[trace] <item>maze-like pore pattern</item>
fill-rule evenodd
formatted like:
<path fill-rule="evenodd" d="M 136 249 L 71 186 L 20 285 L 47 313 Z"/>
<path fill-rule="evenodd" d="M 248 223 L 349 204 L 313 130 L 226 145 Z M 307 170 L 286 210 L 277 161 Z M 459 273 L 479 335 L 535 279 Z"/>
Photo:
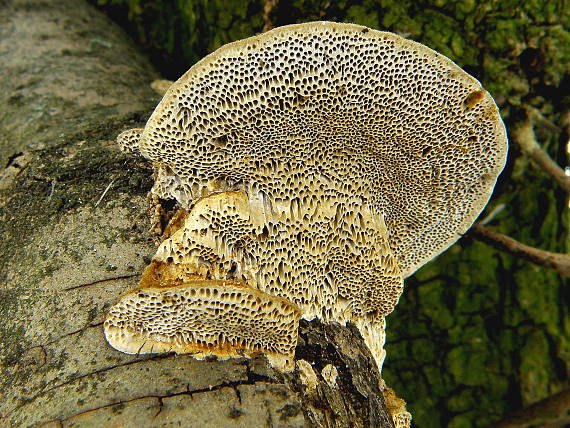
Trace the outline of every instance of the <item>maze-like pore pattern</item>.
<path fill-rule="evenodd" d="M 292 364 L 297 334 L 299 313 L 296 307 L 285 300 L 266 295 L 261 292 L 226 282 L 210 281 L 196 281 L 190 286 L 165 289 L 148 288 L 139 290 L 124 297 L 110 311 L 105 322 L 105 334 L 110 344 L 120 351 L 131 354 L 155 352 L 191 353 L 198 359 L 213 354 L 222 358 L 246 356 L 264 353 L 281 369 Z"/>
<path fill-rule="evenodd" d="M 158 168 L 153 192 L 163 198 L 173 198 L 190 211 L 176 232 L 161 244 L 139 287 L 113 307 L 104 328 L 111 344 L 121 350 L 171 350 L 228 356 L 261 350 L 271 356 L 279 355 L 289 361 L 296 342 L 297 317 L 356 323 L 380 367 L 384 357 L 384 317 L 393 310 L 402 291 L 403 279 L 452 244 L 467 230 L 485 205 L 506 159 L 506 132 L 492 98 L 475 80 L 446 58 L 424 46 L 394 35 L 355 25 L 318 22 L 281 27 L 261 35 L 224 46 L 195 65 L 170 88 L 143 129 L 120 134 L 119 143 L 129 150 L 138 150 Z"/>
<path fill-rule="evenodd" d="M 186 208 L 211 192 L 210 182 L 222 183 L 226 188 L 260 192 L 276 207 L 315 204 L 308 208 L 317 209 L 320 199 L 335 198 L 347 212 L 358 212 L 363 205 L 384 216 L 392 250 L 405 277 L 453 243 L 471 225 L 488 199 L 506 156 L 506 135 L 495 104 L 479 83 L 449 60 L 426 47 L 398 36 L 355 25 L 317 22 L 282 27 L 261 35 L 224 46 L 198 63 L 171 87 L 147 123 L 140 142 L 141 153 L 161 166 L 155 190 L 160 196 L 175 198 Z"/>

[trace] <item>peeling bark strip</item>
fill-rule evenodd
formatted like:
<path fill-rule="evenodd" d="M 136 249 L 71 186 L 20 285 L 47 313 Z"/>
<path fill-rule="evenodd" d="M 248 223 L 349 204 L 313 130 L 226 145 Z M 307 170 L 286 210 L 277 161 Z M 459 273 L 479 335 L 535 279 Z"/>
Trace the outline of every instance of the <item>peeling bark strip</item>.
<path fill-rule="evenodd" d="M 154 73 L 115 26 L 83 1 L 11 0 L 1 4 L 0 49 L 7 54 L 0 65 L 0 74 L 6 77 L 0 103 L 11 107 L 0 115 L 0 156 L 7 158 L 29 145 L 38 150 L 26 154 L 25 168 L 10 169 L 0 191 L 1 266 L 0 311 L 3 326 L 0 332 L 0 425 L 8 427 L 41 425 L 52 426 L 161 426 L 172 423 L 195 426 L 315 426 L 338 427 L 355 426 L 394 427 L 385 412 L 378 373 L 355 328 L 303 323 L 298 354 L 314 369 L 318 382 L 314 391 L 307 391 L 296 372 L 283 376 L 269 368 L 265 359 L 199 362 L 170 354 L 145 358 L 125 355 L 111 349 L 105 342 L 101 323 L 108 308 L 125 290 L 126 283 L 140 272 L 156 248 L 147 232 L 150 220 L 146 217 L 148 184 L 145 167 L 121 155 L 112 141 L 123 129 L 141 124 L 156 102 L 148 83 Z M 130 121 L 121 118 L 135 112 Z M 326 381 L 321 373 L 326 366 Z M 86 282 L 85 277 L 100 279 Z"/>

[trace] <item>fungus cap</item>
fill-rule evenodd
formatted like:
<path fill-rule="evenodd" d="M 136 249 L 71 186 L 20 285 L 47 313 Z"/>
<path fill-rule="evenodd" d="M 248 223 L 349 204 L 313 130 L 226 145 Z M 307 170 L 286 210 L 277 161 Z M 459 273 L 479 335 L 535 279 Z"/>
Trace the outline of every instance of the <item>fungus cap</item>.
<path fill-rule="evenodd" d="M 282 298 L 276 298 L 242 285 L 224 281 L 212 281 L 196 280 L 191 283 L 167 288 L 150 287 L 133 291 L 124 296 L 119 303 L 112 307 L 105 320 L 105 335 L 107 340 L 115 349 L 128 354 L 137 354 L 167 352 L 189 353 L 199 360 L 212 354 L 223 359 L 233 357 L 251 356 L 257 354 L 265 354 L 274 367 L 284 370 L 289 369 L 292 364 L 297 334 L 299 314 L 296 307 Z"/>
<path fill-rule="evenodd" d="M 172 349 L 224 357 L 261 351 L 291 370 L 298 318 L 320 318 L 325 321 L 354 322 L 380 367 L 384 357 L 384 317 L 392 311 L 402 291 L 403 279 L 456 241 L 473 222 L 487 202 L 506 157 L 507 136 L 494 101 L 478 82 L 448 59 L 422 45 L 391 34 L 349 24 L 318 22 L 288 26 L 224 46 L 198 63 L 170 87 L 143 130 L 138 129 L 122 133 L 117 140 L 127 151 L 139 151 L 158 168 L 153 192 L 163 198 L 175 198 L 189 213 L 175 222 L 178 229 L 162 243 L 136 290 L 122 298 L 111 310 L 104 327 L 110 344 L 122 351 Z M 223 297 L 217 300 L 195 293 L 197 287 Z M 250 305 L 254 302 L 264 309 L 265 325 Z M 219 327 L 220 308 L 228 322 Z M 256 332 L 252 337 L 245 326 Z"/>
<path fill-rule="evenodd" d="M 199 62 L 171 86 L 146 125 L 139 146 L 143 155 L 161 165 L 155 191 L 160 197 L 177 199 L 185 208 L 212 191 L 208 184 L 214 181 L 228 183 L 232 187 L 263 192 L 272 201 L 304 197 L 303 191 L 309 181 L 320 195 L 344 198 L 348 195 L 359 195 L 362 203 L 385 217 L 391 246 L 405 277 L 454 243 L 472 224 L 490 197 L 497 176 L 504 166 L 507 148 L 506 133 L 495 103 L 479 82 L 447 58 L 420 44 L 390 33 L 373 30 L 357 25 L 326 22 L 315 22 L 281 27 L 257 36 L 225 45 Z"/>

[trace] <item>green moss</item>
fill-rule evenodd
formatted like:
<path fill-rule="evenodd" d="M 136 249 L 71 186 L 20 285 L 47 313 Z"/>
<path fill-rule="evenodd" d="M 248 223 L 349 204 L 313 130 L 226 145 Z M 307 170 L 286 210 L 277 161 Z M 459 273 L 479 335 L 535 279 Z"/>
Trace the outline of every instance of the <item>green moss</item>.
<path fill-rule="evenodd" d="M 447 406 L 450 411 L 456 413 L 461 413 L 466 411 L 470 409 L 469 404 L 474 401 L 473 390 L 465 389 L 457 394 L 449 398 L 447 402 Z"/>
<path fill-rule="evenodd" d="M 25 247 L 34 230 L 53 223 L 53 218 L 59 217 L 61 213 L 76 209 L 83 205 L 95 205 L 106 187 L 113 181 L 105 198 L 99 205 L 102 208 L 118 194 L 124 191 L 133 192 L 130 170 L 145 171 L 145 179 L 140 178 L 140 187 L 134 189 L 140 194 L 146 194 L 151 186 L 151 171 L 147 163 L 121 155 L 104 147 L 99 141 L 104 140 L 114 140 L 116 131 L 105 128 L 86 131 L 69 138 L 44 152 L 36 153 L 26 168 L 19 174 L 11 187 L 0 192 L 6 203 L 0 206 L 0 216 L 11 218 L 10 222 L 0 222 L 0 267 L 1 274 L 7 270 L 5 264 L 7 260 L 13 260 L 15 254 Z M 52 255 L 39 251 L 32 254 L 20 254 L 21 264 L 31 266 Z M 38 278 L 31 272 L 20 286 L 34 291 Z M 60 159 L 49 163 L 43 161 L 44 157 L 50 159 Z M 49 269 L 54 270 L 58 268 L 57 264 L 51 263 Z M 44 277 L 50 272 L 42 272 L 40 276 Z"/>
<path fill-rule="evenodd" d="M 451 312 L 448 307 L 432 304 L 435 302 L 439 302 L 441 298 L 447 292 L 446 287 L 444 282 L 440 280 L 434 280 L 418 288 L 418 297 L 426 309 L 426 314 L 429 318 L 438 328 L 447 329 L 453 327 L 453 317 Z"/>
<path fill-rule="evenodd" d="M 520 373 L 521 389 L 524 402 L 528 404 L 535 402 L 552 393 L 552 375 L 554 368 L 549 354 L 550 346 L 546 334 L 542 331 L 534 331 L 526 337 L 526 342 L 521 353 L 521 362 L 519 367 Z"/>
<path fill-rule="evenodd" d="M 485 345 L 464 345 L 453 348 L 447 355 L 447 367 L 449 371 L 455 378 L 456 383 L 470 386 L 483 385 L 489 381 L 489 377 L 486 368 L 487 358 Z"/>
<path fill-rule="evenodd" d="M 473 427 L 473 420 L 477 412 L 471 411 L 470 412 L 466 412 L 453 417 L 449 422 L 447 426 L 449 428 L 469 428 Z"/>
<path fill-rule="evenodd" d="M 347 9 L 347 15 L 345 21 L 348 22 L 357 23 L 361 25 L 365 25 L 374 28 L 378 26 L 379 21 L 377 13 L 370 5 L 366 6 L 362 5 L 354 5 Z"/>

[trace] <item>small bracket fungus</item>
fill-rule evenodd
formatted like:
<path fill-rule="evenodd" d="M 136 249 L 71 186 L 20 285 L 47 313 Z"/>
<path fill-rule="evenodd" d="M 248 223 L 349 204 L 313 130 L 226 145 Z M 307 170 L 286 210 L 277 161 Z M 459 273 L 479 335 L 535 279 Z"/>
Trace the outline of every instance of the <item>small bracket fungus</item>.
<path fill-rule="evenodd" d="M 385 318 L 394 308 L 402 291 L 403 279 L 455 242 L 472 224 L 488 200 L 505 160 L 507 148 L 506 133 L 494 101 L 478 82 L 446 58 L 420 44 L 395 35 L 349 24 L 317 22 L 283 27 L 222 47 L 195 65 L 170 87 L 144 128 L 123 132 L 117 140 L 124 150 L 135 151 L 152 161 L 157 171 L 153 194 L 165 199 L 175 199 L 188 212 L 171 225 L 172 233 L 160 246 L 140 285 L 112 307 L 105 323 L 106 338 L 115 349 L 130 353 L 173 351 L 191 353 L 201 358 L 211 353 L 222 358 L 263 353 L 279 368 L 292 371 L 299 318 L 356 324 L 380 368 L 384 360 Z"/>
<path fill-rule="evenodd" d="M 385 403 L 389 413 L 391 414 L 395 428 L 410 428 L 411 424 L 412 417 L 410 413 L 406 410 L 406 405 L 405 401 L 398 397 L 397 397 L 395 393 L 391 388 L 385 387 L 383 390 L 383 395 Z"/>

